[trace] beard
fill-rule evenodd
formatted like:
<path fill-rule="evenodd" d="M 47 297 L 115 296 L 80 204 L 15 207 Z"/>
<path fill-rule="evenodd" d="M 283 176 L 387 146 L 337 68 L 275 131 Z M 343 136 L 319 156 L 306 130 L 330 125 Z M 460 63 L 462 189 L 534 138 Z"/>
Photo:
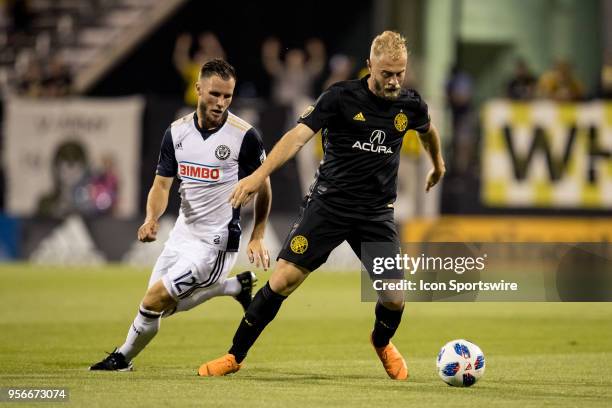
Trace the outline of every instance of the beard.
<path fill-rule="evenodd" d="M 401 90 L 401 86 L 397 85 L 398 86 L 392 86 L 384 87 L 383 84 L 374 78 L 374 86 L 376 91 L 376 95 L 384 99 L 394 100 L 398 98 Z"/>
<path fill-rule="evenodd" d="M 214 116 L 211 112 L 211 110 L 206 107 L 205 103 L 199 101 L 198 106 L 198 112 L 201 113 L 204 123 L 204 127 L 208 129 L 218 127 L 221 123 L 223 119 L 223 111 L 219 116 Z"/>

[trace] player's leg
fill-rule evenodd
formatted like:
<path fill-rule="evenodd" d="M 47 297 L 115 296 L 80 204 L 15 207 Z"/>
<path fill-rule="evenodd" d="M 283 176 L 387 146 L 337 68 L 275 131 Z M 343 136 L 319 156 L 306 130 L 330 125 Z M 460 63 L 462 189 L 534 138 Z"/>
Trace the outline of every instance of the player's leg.
<path fill-rule="evenodd" d="M 340 221 L 317 203 L 307 201 L 302 208 L 299 218 L 288 235 L 278 256 L 278 262 L 268 282 L 255 296 L 251 305 L 247 310 L 233 339 L 233 344 L 228 353 L 235 356 L 237 363 L 241 363 L 259 335 L 270 321 L 274 319 L 284 300 L 299 287 L 311 271 L 315 270 L 327 260 L 329 253 L 345 239 L 350 227 L 348 223 Z"/>
<path fill-rule="evenodd" d="M 142 301 L 137 314 L 129 330 L 124 344 L 118 348 L 117 352 L 121 353 L 127 361 L 132 361 L 150 342 L 155 337 L 159 330 L 162 313 L 175 307 L 176 302 L 168 292 L 163 283 L 162 278 L 147 290 L 147 291 Z"/>
<path fill-rule="evenodd" d="M 176 302 L 165 287 L 162 278 L 171 268 L 186 268 L 184 264 L 177 265 L 178 253 L 165 249 L 158 259 L 153 270 L 147 291 L 141 303 L 137 314 L 128 331 L 124 344 L 111 353 L 103 360 L 91 366 L 89 370 L 120 371 L 128 371 L 132 369 L 132 359 L 146 347 L 158 332 L 162 313 L 175 307 Z"/>
<path fill-rule="evenodd" d="M 225 375 L 238 371 L 249 350 L 269 322 L 273 320 L 285 299 L 304 281 L 311 271 L 316 269 L 325 262 L 330 252 L 346 238 L 349 230 L 349 224 L 337 221 L 316 203 L 307 203 L 301 210 L 300 216 L 290 232 L 279 255 L 278 262 L 269 280 L 263 288 L 258 291 L 246 312 L 234 336 L 232 346 L 226 355 L 202 365 L 197 373 L 202 376 L 212 376 Z"/>
<path fill-rule="evenodd" d="M 390 340 L 395 334 L 401 322 L 404 308 L 404 297 L 402 291 L 386 291 L 378 293 L 379 298 L 375 307 L 375 321 L 370 340 L 388 375 L 393 379 L 406 379 L 408 375 L 406 363 L 402 356 Z M 373 221 L 361 223 L 357 228 L 354 238 L 349 239 L 349 243 L 356 254 L 362 261 L 367 269 L 374 254 L 370 253 L 362 253 L 361 242 L 378 243 L 384 243 L 381 248 L 385 256 L 395 257 L 396 253 L 395 249 L 399 250 L 400 244 L 396 229 L 392 220 L 385 221 Z M 401 279 L 401 270 L 389 275 L 384 278 Z M 378 248 L 371 251 L 379 252 Z"/>
<path fill-rule="evenodd" d="M 181 296 L 175 308 L 169 312 L 164 313 L 164 318 L 176 313 L 189 310 L 214 297 L 221 296 L 233 296 L 241 305 L 245 311 L 252 301 L 252 288 L 257 279 L 256 275 L 250 271 L 245 271 L 231 278 L 227 278 L 227 276 L 234 266 L 237 259 L 237 252 L 223 252 L 222 257 L 214 263 L 209 265 L 202 265 L 210 270 L 207 275 L 201 278 L 201 282 L 207 282 L 203 286 L 195 290 L 190 294 Z M 221 272 L 214 281 L 208 277 L 217 275 L 217 271 Z"/>
<path fill-rule="evenodd" d="M 257 293 L 245 313 L 233 338 L 233 343 L 227 354 L 215 360 L 202 364 L 198 371 L 199 376 L 217 376 L 229 374 L 238 371 L 249 350 L 267 325 L 274 319 L 284 300 L 308 277 L 309 271 L 280 259 L 277 264 L 268 282 Z"/>
<path fill-rule="evenodd" d="M 400 243 L 396 228 L 392 219 L 380 221 L 371 221 L 360 223 L 354 236 L 349 242 L 356 255 L 365 262 L 366 270 L 371 263 L 371 259 L 375 256 L 381 256 L 393 258 L 400 252 Z M 395 333 L 401 321 L 404 307 L 404 292 L 395 291 L 378 291 L 379 298 L 375 308 L 376 319 L 372 336 L 375 347 L 382 347 L 388 344 Z M 403 270 L 386 271 L 382 276 L 385 280 L 403 279 Z M 366 252 L 362 253 L 361 243 L 372 243 L 365 246 Z M 355 238 L 359 236 L 359 243 Z"/>
<path fill-rule="evenodd" d="M 252 303 L 247 310 L 233 339 L 233 344 L 229 351 L 229 353 L 234 355 L 238 363 L 242 362 L 257 338 L 269 322 L 273 320 L 281 306 L 283 301 L 304 281 L 310 272 L 305 269 L 284 260 L 280 258 L 269 280 L 263 288 L 259 290 L 254 298 Z"/>
<path fill-rule="evenodd" d="M 257 279 L 256 275 L 253 272 L 247 271 L 241 273 L 234 277 L 226 279 L 210 288 L 199 290 L 189 297 L 179 301 L 176 308 L 172 313 L 164 314 L 164 318 L 172 314 L 184 311 L 190 310 L 199 305 L 214 297 L 221 296 L 233 296 L 241 305 L 245 311 L 252 300 L 252 288 Z"/>
<path fill-rule="evenodd" d="M 161 278 L 149 288 L 143 300 L 139 311 L 129 331 L 125 342 L 117 351 L 123 355 L 127 361 L 130 361 L 146 347 L 158 332 L 162 314 L 169 314 L 178 309 L 182 302 L 183 311 L 203 302 L 213 296 L 203 296 L 197 299 L 198 303 L 191 302 L 190 297 L 197 291 L 218 286 L 224 287 L 219 283 L 224 280 L 236 259 L 236 253 L 229 253 L 209 247 L 198 247 L 197 251 L 190 251 L 188 245 L 180 252 L 168 249 L 163 252 L 169 253 L 173 256 L 169 261 L 175 263 L 164 269 L 168 272 L 154 272 L 156 276 L 161 274 Z M 188 254 L 191 252 L 198 254 Z"/>

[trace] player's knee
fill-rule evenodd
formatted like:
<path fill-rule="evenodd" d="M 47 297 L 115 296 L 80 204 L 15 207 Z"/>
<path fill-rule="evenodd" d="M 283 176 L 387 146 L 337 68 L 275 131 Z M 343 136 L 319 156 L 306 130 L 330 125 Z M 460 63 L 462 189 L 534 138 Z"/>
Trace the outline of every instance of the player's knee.
<path fill-rule="evenodd" d="M 401 298 L 396 300 L 389 300 L 381 302 L 384 307 L 390 310 L 394 311 L 398 311 L 403 309 L 404 307 L 404 302 Z"/>
<path fill-rule="evenodd" d="M 298 267 L 297 266 L 283 260 L 280 260 L 274 272 L 270 278 L 269 283 L 271 288 L 274 292 L 283 296 L 288 296 L 304 281 L 309 272 Z"/>
<path fill-rule="evenodd" d="M 148 289 L 142 301 L 142 305 L 145 309 L 160 313 L 172 309 L 176 305 L 176 301 L 172 298 L 163 284 L 161 280 L 160 280 Z"/>
<path fill-rule="evenodd" d="M 285 276 L 281 275 L 279 276 L 271 277 L 269 283 L 270 281 L 270 286 L 274 292 L 282 295 L 287 296 L 292 293 L 295 287 L 294 282 Z"/>

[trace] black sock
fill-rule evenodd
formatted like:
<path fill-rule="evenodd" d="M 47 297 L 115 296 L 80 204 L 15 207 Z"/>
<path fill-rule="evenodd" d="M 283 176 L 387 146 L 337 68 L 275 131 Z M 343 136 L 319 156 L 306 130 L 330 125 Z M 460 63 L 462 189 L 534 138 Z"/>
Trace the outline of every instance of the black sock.
<path fill-rule="evenodd" d="M 372 341 L 375 347 L 377 348 L 386 346 L 395 333 L 401 321 L 403 312 L 403 308 L 400 310 L 392 310 L 388 309 L 379 302 L 376 305 L 375 312 L 376 318 L 372 335 Z"/>
<path fill-rule="evenodd" d="M 234 355 L 238 363 L 242 362 L 246 356 L 249 350 L 268 323 L 273 320 L 286 297 L 276 293 L 270 288 L 269 283 L 265 283 L 267 284 L 257 292 L 245 314 L 233 338 L 233 344 L 229 351 L 229 353 Z"/>

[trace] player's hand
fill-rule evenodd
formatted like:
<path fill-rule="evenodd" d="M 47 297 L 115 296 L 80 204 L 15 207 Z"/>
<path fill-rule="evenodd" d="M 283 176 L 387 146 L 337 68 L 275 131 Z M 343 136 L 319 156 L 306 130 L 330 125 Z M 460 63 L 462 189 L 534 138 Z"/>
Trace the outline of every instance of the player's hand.
<path fill-rule="evenodd" d="M 254 173 L 249 176 L 239 181 L 233 191 L 231 195 L 229 200 L 233 208 L 237 208 L 248 203 L 259 190 L 264 180 L 261 179 Z"/>
<path fill-rule="evenodd" d="M 310 56 L 314 56 L 322 58 L 324 58 L 325 52 L 325 46 L 323 42 L 319 39 L 317 38 L 311 38 L 306 42 L 305 47 L 305 48 L 307 52 Z"/>
<path fill-rule="evenodd" d="M 264 270 L 268 269 L 270 265 L 270 260 L 269 253 L 264 244 L 263 239 L 252 239 L 249 243 L 247 249 L 247 254 L 250 262 L 255 263 L 256 267 L 262 266 Z"/>
<path fill-rule="evenodd" d="M 154 220 L 150 220 L 143 223 L 138 230 L 138 237 L 139 241 L 144 242 L 152 242 L 156 240 L 157 233 L 159 229 L 159 225 L 158 221 Z"/>
<path fill-rule="evenodd" d="M 270 37 L 263 42 L 262 49 L 262 53 L 264 57 L 269 58 L 276 58 L 280 55 L 281 49 L 281 44 L 278 39 L 274 37 Z"/>
<path fill-rule="evenodd" d="M 427 180 L 425 190 L 427 192 L 441 180 L 445 173 L 445 167 L 440 167 L 442 168 L 435 168 L 431 170 L 430 171 L 427 177 Z"/>

